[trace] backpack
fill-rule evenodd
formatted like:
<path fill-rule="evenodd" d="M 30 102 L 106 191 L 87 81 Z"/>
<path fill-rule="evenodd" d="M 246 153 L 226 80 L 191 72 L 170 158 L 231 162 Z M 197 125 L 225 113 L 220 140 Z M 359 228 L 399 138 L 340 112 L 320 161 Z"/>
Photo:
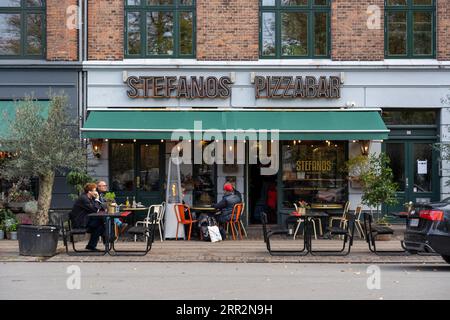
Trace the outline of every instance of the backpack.
<path fill-rule="evenodd" d="M 218 225 L 216 220 L 214 217 L 210 217 L 206 215 L 201 215 L 199 219 L 199 224 L 200 232 L 201 236 L 204 241 L 211 241 L 211 240 L 208 227 L 216 226 Z"/>

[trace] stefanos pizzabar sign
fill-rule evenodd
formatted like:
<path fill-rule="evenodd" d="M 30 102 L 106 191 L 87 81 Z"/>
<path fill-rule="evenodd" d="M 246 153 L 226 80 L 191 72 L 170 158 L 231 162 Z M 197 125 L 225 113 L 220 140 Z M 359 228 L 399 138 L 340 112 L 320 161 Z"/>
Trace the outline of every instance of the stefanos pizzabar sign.
<path fill-rule="evenodd" d="M 231 87 L 233 82 L 230 77 L 224 76 L 219 78 L 211 76 L 208 77 L 200 76 L 131 76 L 126 81 L 128 88 L 127 93 L 128 97 L 133 99 L 144 98 L 142 99 L 155 98 L 213 99 L 220 98 L 225 99 L 231 97 Z M 323 98 L 334 99 L 340 98 L 340 92 L 342 83 L 340 77 L 334 76 L 322 76 L 318 77 L 310 76 L 255 76 L 254 80 L 255 88 L 255 99 L 319 99 Z"/>

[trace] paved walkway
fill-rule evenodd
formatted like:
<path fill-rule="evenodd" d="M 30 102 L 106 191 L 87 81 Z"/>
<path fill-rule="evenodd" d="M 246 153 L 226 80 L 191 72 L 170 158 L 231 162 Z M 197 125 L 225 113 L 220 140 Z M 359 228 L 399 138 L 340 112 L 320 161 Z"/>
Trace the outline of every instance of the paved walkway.
<path fill-rule="evenodd" d="M 58 249 L 58 254 L 50 258 L 25 257 L 18 254 L 18 241 L 0 240 L 0 262 L 34 262 L 38 261 L 59 262 L 218 262 L 241 263 L 354 263 L 377 264 L 391 263 L 402 264 L 430 264 L 445 263 L 441 256 L 420 256 L 416 255 L 400 256 L 378 256 L 369 252 L 365 241 L 355 241 L 351 254 L 345 257 L 322 257 L 309 255 L 302 257 L 289 256 L 285 257 L 270 256 L 266 249 L 265 244 L 262 240 L 245 240 L 235 241 L 229 240 L 216 243 L 197 241 L 170 240 L 162 242 L 155 240 L 151 252 L 145 256 L 80 256 L 76 257 L 66 255 L 61 240 Z M 337 248 L 342 244 L 337 240 L 317 240 L 314 247 L 322 249 Z M 289 240 L 275 240 L 272 247 L 294 248 L 302 244 L 302 240 L 295 241 Z M 393 250 L 400 249 L 399 241 L 384 241 L 379 244 L 380 248 Z M 131 249 L 136 249 L 143 246 L 143 242 L 119 242 L 116 247 Z M 76 244 L 82 249 L 87 242 L 80 242 Z"/>

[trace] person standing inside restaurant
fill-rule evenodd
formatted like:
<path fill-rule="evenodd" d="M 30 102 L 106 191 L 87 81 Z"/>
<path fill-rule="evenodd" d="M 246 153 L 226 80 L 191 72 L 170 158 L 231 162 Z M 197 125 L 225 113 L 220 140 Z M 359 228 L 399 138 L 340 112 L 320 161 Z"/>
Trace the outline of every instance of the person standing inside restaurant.
<path fill-rule="evenodd" d="M 220 210 L 220 214 L 217 215 L 217 219 L 219 223 L 225 223 L 231 219 L 233 209 L 235 204 L 241 203 L 242 199 L 239 193 L 235 191 L 231 183 L 225 183 L 223 187 L 224 193 L 222 200 L 218 203 L 213 205 L 214 208 Z"/>
<path fill-rule="evenodd" d="M 96 205 L 95 201 L 99 196 L 97 189 L 97 185 L 94 183 L 89 183 L 84 186 L 84 191 L 75 202 L 69 216 L 73 226 L 73 228 L 86 228 L 87 232 L 91 234 L 90 239 L 86 247 L 87 250 L 98 251 L 96 248 L 100 237 L 104 234 L 105 230 L 103 219 L 97 218 L 88 218 L 89 214 L 98 212 L 98 205 Z"/>

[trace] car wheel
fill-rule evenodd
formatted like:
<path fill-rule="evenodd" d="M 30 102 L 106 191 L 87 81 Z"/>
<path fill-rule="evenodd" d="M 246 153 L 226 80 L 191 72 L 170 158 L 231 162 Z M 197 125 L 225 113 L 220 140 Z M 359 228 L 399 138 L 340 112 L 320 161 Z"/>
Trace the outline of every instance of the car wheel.
<path fill-rule="evenodd" d="M 443 255 L 442 257 L 446 262 L 450 264 L 450 256 L 445 256 Z"/>

